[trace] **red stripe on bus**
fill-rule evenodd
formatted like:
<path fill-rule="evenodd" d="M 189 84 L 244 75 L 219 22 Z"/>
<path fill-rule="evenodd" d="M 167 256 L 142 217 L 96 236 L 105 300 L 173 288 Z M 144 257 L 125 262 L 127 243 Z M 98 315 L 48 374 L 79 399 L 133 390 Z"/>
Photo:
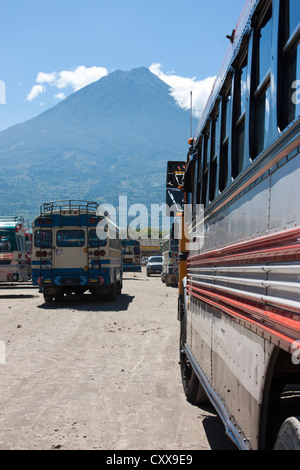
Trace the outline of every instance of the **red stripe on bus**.
<path fill-rule="evenodd" d="M 293 315 L 287 312 L 275 313 L 239 300 L 230 297 L 193 286 L 188 281 L 187 290 L 190 295 L 200 300 L 233 317 L 236 322 L 242 320 L 249 324 L 254 325 L 262 331 L 267 331 L 270 335 L 270 339 L 274 345 L 279 345 L 278 341 L 282 342 L 281 347 L 290 352 L 292 343 L 300 338 L 300 317 L 294 316 L 299 320 L 295 320 Z"/>
<path fill-rule="evenodd" d="M 291 260 L 300 260 L 300 229 L 296 228 L 283 232 L 266 236 L 253 240 L 239 243 L 218 249 L 209 251 L 192 256 L 188 258 L 188 266 L 193 266 L 216 263 L 247 261 L 257 262 L 258 258 L 260 261 L 269 260 L 274 257 L 274 261 L 280 258 L 284 261 L 286 257 L 292 258 Z"/>

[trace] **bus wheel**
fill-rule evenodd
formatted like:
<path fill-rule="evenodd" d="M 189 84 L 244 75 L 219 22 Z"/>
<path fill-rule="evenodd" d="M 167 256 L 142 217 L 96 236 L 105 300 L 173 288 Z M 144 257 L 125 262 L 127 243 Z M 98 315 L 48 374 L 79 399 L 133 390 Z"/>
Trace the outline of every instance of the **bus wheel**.
<path fill-rule="evenodd" d="M 55 300 L 56 302 L 60 302 L 63 301 L 64 295 L 63 291 L 62 291 L 57 295 L 55 296 Z"/>
<path fill-rule="evenodd" d="M 48 294 L 43 293 L 45 303 L 46 302 L 52 302 L 53 298 L 54 297 Z"/>
<path fill-rule="evenodd" d="M 122 281 L 118 281 L 117 284 L 117 293 L 118 295 L 121 294 L 122 288 Z"/>
<path fill-rule="evenodd" d="M 117 284 L 115 281 L 111 286 L 111 292 L 105 296 L 105 300 L 114 301 L 116 300 L 118 294 L 117 289 Z"/>
<path fill-rule="evenodd" d="M 300 450 L 300 417 L 290 417 L 285 420 L 280 429 L 277 438 L 274 448 L 274 450 Z"/>
<path fill-rule="evenodd" d="M 186 340 L 185 315 L 180 323 L 180 363 L 182 382 L 187 401 L 194 405 L 204 405 L 210 403 L 206 393 L 194 371 L 188 359 L 184 349 L 184 345 Z"/>

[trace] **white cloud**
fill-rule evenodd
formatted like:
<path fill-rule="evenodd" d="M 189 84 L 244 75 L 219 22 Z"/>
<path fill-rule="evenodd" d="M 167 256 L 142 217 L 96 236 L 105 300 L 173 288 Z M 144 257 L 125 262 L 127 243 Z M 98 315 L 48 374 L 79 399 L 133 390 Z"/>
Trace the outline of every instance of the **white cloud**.
<path fill-rule="evenodd" d="M 106 68 L 94 66 L 88 68 L 84 66 L 80 66 L 72 71 L 67 71 L 69 70 L 59 72 L 58 77 L 55 84 L 59 89 L 65 88 L 70 85 L 74 91 L 78 91 L 80 88 L 84 87 L 108 74 L 108 72 Z"/>
<path fill-rule="evenodd" d="M 36 78 L 36 83 L 39 83 L 33 86 L 30 92 L 27 96 L 26 100 L 31 101 L 40 94 L 46 91 L 46 85 L 62 89 L 69 87 L 76 91 L 107 75 L 108 73 L 107 69 L 103 67 L 92 66 L 92 67 L 79 66 L 73 70 L 65 70 L 58 72 L 44 73 L 46 72 L 39 72 Z M 65 93 L 57 93 L 54 97 L 58 99 L 65 99 Z"/>
<path fill-rule="evenodd" d="M 63 93 L 59 93 L 55 95 L 54 94 L 54 98 L 56 98 L 62 100 L 66 98 L 66 95 Z"/>
<path fill-rule="evenodd" d="M 31 90 L 28 94 L 26 98 L 26 101 L 31 101 L 37 97 L 39 95 L 45 92 L 46 90 L 45 86 L 41 85 L 34 85 Z"/>
<path fill-rule="evenodd" d="M 192 101 L 193 113 L 195 117 L 200 117 L 210 93 L 216 77 L 208 77 L 202 80 L 196 80 L 195 76 L 194 78 L 183 77 L 176 75 L 172 72 L 164 73 L 161 69 L 161 64 L 155 63 L 149 67 L 150 71 L 156 75 L 171 87 L 170 93 L 174 98 L 178 105 L 184 109 L 190 109 L 190 93 L 192 90 Z"/>
<path fill-rule="evenodd" d="M 192 78 L 179 76 L 172 72 L 163 73 L 161 63 L 153 63 L 149 68 L 151 72 L 155 74 L 162 80 L 170 86 L 170 93 L 174 98 L 178 105 L 184 109 L 190 109 L 190 93 L 192 90 L 193 102 L 193 112 L 195 117 L 200 117 L 210 93 L 215 79 L 215 77 L 208 77 L 202 80 L 198 80 L 194 77 Z M 58 72 L 53 72 L 47 73 L 43 72 L 39 72 L 36 78 L 36 85 L 33 86 L 26 99 L 27 101 L 31 101 L 39 95 L 46 92 L 46 86 L 54 87 L 60 90 L 66 89 L 70 87 L 73 91 L 77 91 L 83 87 L 107 75 L 108 72 L 106 68 L 97 66 L 87 67 L 81 65 L 72 70 L 65 70 Z M 67 93 L 61 92 L 55 94 L 54 98 L 61 100 L 65 98 Z"/>
<path fill-rule="evenodd" d="M 37 75 L 36 82 L 39 83 L 50 83 L 50 84 L 55 82 L 56 78 L 56 72 L 49 73 L 39 72 L 38 77 Z"/>

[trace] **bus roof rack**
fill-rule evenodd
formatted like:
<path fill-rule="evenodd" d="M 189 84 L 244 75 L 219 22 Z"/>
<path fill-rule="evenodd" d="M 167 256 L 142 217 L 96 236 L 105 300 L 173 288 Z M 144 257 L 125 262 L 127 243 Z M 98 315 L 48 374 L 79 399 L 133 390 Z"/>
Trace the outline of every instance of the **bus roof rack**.
<path fill-rule="evenodd" d="M 41 214 L 47 213 L 48 214 L 57 211 L 67 210 L 72 211 L 72 210 L 85 211 L 96 211 L 99 205 L 97 202 L 80 200 L 60 200 L 48 202 L 41 204 L 40 209 Z"/>
<path fill-rule="evenodd" d="M 14 225 L 23 224 L 28 223 L 26 222 L 23 216 L 0 216 L 0 224 L 10 225 Z"/>

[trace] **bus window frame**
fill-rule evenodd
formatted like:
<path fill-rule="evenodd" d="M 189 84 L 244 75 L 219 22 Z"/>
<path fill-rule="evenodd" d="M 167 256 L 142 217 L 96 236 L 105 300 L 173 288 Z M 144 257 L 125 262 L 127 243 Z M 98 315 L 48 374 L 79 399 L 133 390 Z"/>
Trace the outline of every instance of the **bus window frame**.
<path fill-rule="evenodd" d="M 232 180 L 235 180 L 244 168 L 247 155 L 246 140 L 247 142 L 247 119 L 246 119 L 248 112 L 248 92 L 249 92 L 247 84 L 248 83 L 249 65 L 248 40 L 241 49 L 235 62 L 234 71 L 234 76 L 233 80 L 234 84 L 233 92 L 232 125 L 231 130 L 232 134 L 231 155 L 231 165 L 230 172 Z M 245 93 L 245 104 L 243 110 L 241 104 L 242 100 L 241 73 L 244 69 L 246 86 Z M 243 133 L 243 138 L 242 147 L 240 140 Z M 241 155 L 238 150 L 242 148 L 243 152 Z"/>
<path fill-rule="evenodd" d="M 85 236 L 85 231 L 82 229 L 58 229 L 56 233 L 56 246 L 62 248 L 80 248 L 84 247 L 86 243 Z M 65 244 L 67 243 L 63 243 L 58 239 L 60 232 L 70 232 L 68 233 L 75 232 L 82 232 L 83 236 L 83 240 L 82 238 L 80 239 L 79 237 L 78 242 L 79 240 L 80 244 L 75 244 L 74 242 Z"/>
<path fill-rule="evenodd" d="M 269 66 L 262 75 L 260 70 L 262 43 L 261 41 L 262 37 L 269 39 L 271 46 L 273 22 L 274 17 L 272 9 L 272 4 L 268 3 L 265 9 L 255 21 L 253 40 L 252 62 L 251 85 L 251 123 L 250 130 L 251 136 L 250 141 L 251 143 L 250 154 L 252 162 L 267 146 L 271 137 L 271 77 L 272 61 L 270 56 L 270 61 Z M 261 31 L 269 24 L 269 38 L 261 35 Z M 267 112 L 267 105 L 270 107 Z"/>
<path fill-rule="evenodd" d="M 13 245 L 12 235 L 13 234 L 9 233 L 7 234 L 0 235 L 0 242 L 3 243 L 1 240 L 3 237 L 10 239 L 7 242 L 9 245 L 8 249 L 2 250 L 0 247 L 0 253 L 8 253 L 14 250 L 12 249 Z"/>
<path fill-rule="evenodd" d="M 223 192 L 230 183 L 231 172 L 229 170 L 231 166 L 231 160 L 232 122 L 233 100 L 233 81 L 232 72 L 228 72 L 228 77 L 222 89 L 221 94 L 220 113 L 221 117 L 220 128 L 220 146 L 218 186 L 219 194 Z"/>
<path fill-rule="evenodd" d="M 50 229 L 39 229 L 34 231 L 34 246 L 37 248 L 51 248 L 52 246 L 52 230 Z M 41 246 L 40 239 L 41 241 L 40 234 L 41 230 L 43 232 L 49 232 L 50 236 L 49 238 L 49 242 L 46 244 L 42 244 Z M 39 237 L 39 244 L 37 244 L 37 240 Z"/>
<path fill-rule="evenodd" d="M 200 204 L 201 200 L 201 194 L 202 174 L 202 149 L 203 137 L 201 134 L 197 147 L 197 152 L 196 156 L 197 160 L 197 179 L 196 198 L 196 204 Z"/>
<path fill-rule="evenodd" d="M 218 193 L 219 166 L 220 158 L 220 149 L 221 127 L 221 96 L 216 97 L 216 101 L 213 112 L 211 114 L 211 127 L 210 150 L 209 175 L 208 199 L 210 203 L 217 197 Z"/>
<path fill-rule="evenodd" d="M 26 251 L 25 240 L 25 236 L 20 235 L 22 236 L 16 234 L 16 240 L 18 251 L 22 252 L 21 253 Z"/>
<path fill-rule="evenodd" d="M 101 247 L 102 247 L 106 246 L 107 242 L 107 238 L 101 239 L 97 236 L 97 233 L 96 229 L 92 229 L 94 228 L 90 229 L 89 228 L 88 235 L 88 246 L 92 248 Z M 97 237 L 92 237 L 98 239 L 98 243 L 91 243 L 91 232 L 95 232 L 95 236 Z"/>
<path fill-rule="evenodd" d="M 300 112 L 300 103 L 293 103 L 292 98 L 295 91 L 291 86 L 294 82 L 300 81 L 300 71 L 298 76 L 297 73 L 297 67 L 295 67 L 295 74 L 293 78 L 290 77 L 288 73 L 293 64 L 293 60 L 298 61 L 298 67 L 299 69 L 300 57 L 300 23 L 290 32 L 290 20 L 289 9 L 291 0 L 280 0 L 279 11 L 279 27 L 278 50 L 278 58 L 277 71 L 279 79 L 277 94 L 278 105 L 277 110 L 277 122 L 278 128 L 282 131 L 292 122 L 296 119 Z M 294 109 L 293 116 L 289 115 L 292 107 Z M 294 106 L 290 106 L 292 102 Z"/>
<path fill-rule="evenodd" d="M 204 207 L 206 207 L 208 202 L 209 172 L 210 150 L 210 141 L 211 131 L 210 124 L 211 118 L 209 117 L 206 124 L 203 134 L 203 138 L 202 142 L 203 146 L 202 151 L 202 182 L 201 195 L 200 204 L 203 204 Z"/>

